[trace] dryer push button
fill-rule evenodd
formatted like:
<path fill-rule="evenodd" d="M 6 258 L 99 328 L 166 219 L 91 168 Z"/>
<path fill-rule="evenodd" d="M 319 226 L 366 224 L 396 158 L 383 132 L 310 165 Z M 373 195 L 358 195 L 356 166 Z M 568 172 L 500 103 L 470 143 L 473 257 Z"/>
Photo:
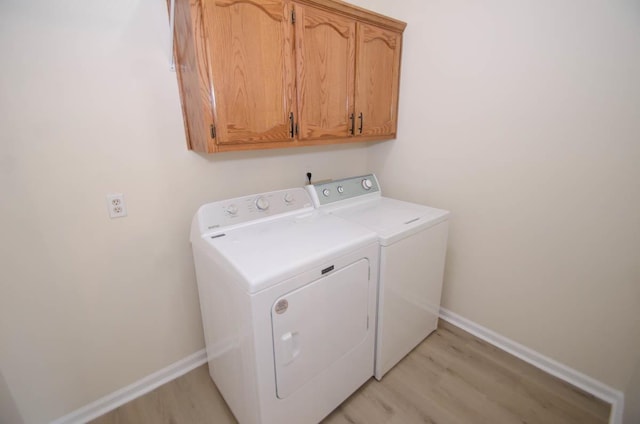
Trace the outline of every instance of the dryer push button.
<path fill-rule="evenodd" d="M 277 314 L 283 314 L 288 308 L 288 301 L 285 299 L 280 299 L 276 304 L 274 309 Z"/>

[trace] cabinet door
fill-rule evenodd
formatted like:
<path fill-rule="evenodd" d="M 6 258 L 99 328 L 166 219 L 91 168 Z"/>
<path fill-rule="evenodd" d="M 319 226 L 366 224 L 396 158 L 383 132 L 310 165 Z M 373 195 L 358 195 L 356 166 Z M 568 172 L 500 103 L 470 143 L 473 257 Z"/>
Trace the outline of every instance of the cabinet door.
<path fill-rule="evenodd" d="M 214 111 L 217 144 L 233 144 L 266 142 L 279 142 L 292 140 L 290 115 L 294 112 L 294 92 L 293 27 L 290 16 L 290 5 L 280 0 L 204 0 L 208 45 L 213 77 Z"/>
<path fill-rule="evenodd" d="M 325 12 L 315 8 L 295 4 L 296 18 L 296 57 L 299 130 L 300 140 L 343 137 L 351 136 L 354 90 L 355 48 L 355 21 L 340 15 Z"/>
<path fill-rule="evenodd" d="M 356 83 L 356 134 L 366 136 L 391 135 L 395 136 L 397 123 L 397 111 L 398 99 L 401 37 L 400 33 L 361 23 L 358 23 L 357 42 Z"/>

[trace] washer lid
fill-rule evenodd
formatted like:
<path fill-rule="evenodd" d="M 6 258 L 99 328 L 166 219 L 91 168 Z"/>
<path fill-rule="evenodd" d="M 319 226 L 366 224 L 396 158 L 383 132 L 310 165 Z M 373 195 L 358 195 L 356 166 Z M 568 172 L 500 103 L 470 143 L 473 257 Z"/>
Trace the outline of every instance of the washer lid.
<path fill-rule="evenodd" d="M 241 277 L 240 282 L 248 293 L 255 293 L 280 282 L 312 267 L 321 265 L 348 252 L 377 241 L 376 234 L 365 228 L 335 216 L 324 214 L 314 210 L 306 213 L 240 227 L 214 234 L 208 234 L 201 239 L 206 242 L 198 245 L 210 250 L 215 259 L 220 259 L 222 265 Z"/>
<path fill-rule="evenodd" d="M 382 245 L 388 245 L 417 232 L 435 225 L 448 219 L 450 214 L 448 211 L 384 197 L 339 208 L 332 209 L 331 213 L 362 225 L 376 232 Z"/>

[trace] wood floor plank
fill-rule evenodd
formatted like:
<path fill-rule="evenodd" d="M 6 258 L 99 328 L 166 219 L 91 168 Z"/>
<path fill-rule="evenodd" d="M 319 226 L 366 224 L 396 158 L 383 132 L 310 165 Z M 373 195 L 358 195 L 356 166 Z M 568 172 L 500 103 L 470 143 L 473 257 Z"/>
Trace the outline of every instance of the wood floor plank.
<path fill-rule="evenodd" d="M 523 424 L 607 424 L 610 411 L 610 405 L 548 374 L 448 323 L 441 321 L 438 329 L 407 356 L 379 382 L 372 378 L 323 420 L 323 424 Z M 204 365 L 177 379 L 94 420 L 92 424 L 127 424 L 131 423 L 176 424 L 232 424 L 236 421 L 212 381 Z"/>
<path fill-rule="evenodd" d="M 608 420 L 610 409 L 610 405 L 558 378 L 542 372 L 537 368 L 484 341 L 479 339 L 448 323 L 443 321 L 440 326 L 438 334 L 445 338 L 456 337 L 469 341 L 464 350 L 470 355 L 478 354 L 485 360 L 485 364 L 498 372 L 505 378 L 517 377 L 521 380 L 526 381 L 526 387 L 533 386 L 556 395 L 551 397 L 552 402 L 555 399 L 570 403 L 579 410 L 586 410 L 592 415 L 602 420 Z M 584 422 L 590 422 L 586 417 Z M 499 369 L 505 369 L 501 373 Z"/>
<path fill-rule="evenodd" d="M 208 367 L 204 365 L 168 383 L 145 395 L 128 403 L 93 421 L 92 424 L 122 424 L 139 423 L 168 424 L 191 423 L 197 424 L 214 423 L 236 423 L 235 419 L 215 386 L 208 373 Z"/>

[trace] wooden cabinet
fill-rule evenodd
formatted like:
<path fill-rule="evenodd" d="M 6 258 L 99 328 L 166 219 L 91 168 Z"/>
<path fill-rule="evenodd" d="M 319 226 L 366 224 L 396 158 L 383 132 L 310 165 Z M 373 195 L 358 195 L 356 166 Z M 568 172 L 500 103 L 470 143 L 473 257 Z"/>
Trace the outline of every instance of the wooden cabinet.
<path fill-rule="evenodd" d="M 294 111 L 293 27 L 290 22 L 289 5 L 277 0 L 263 1 L 239 0 L 217 0 L 204 3 L 207 43 L 210 48 L 214 100 L 217 107 L 213 108 L 213 119 L 215 123 L 217 143 L 223 145 L 249 143 L 289 142 L 292 137 L 290 129 L 291 115 Z"/>
<path fill-rule="evenodd" d="M 401 34 L 363 23 L 358 23 L 358 42 L 357 71 L 355 83 L 355 108 L 358 128 L 356 133 L 365 136 L 382 136 L 387 135 L 396 136 L 399 83 L 399 77 Z"/>
<path fill-rule="evenodd" d="M 360 141 L 381 140 L 395 137 L 396 130 L 401 42 L 404 23 L 334 0 L 177 0 L 175 14 L 175 44 L 177 71 L 189 149 L 204 152 L 273 148 Z"/>
<path fill-rule="evenodd" d="M 300 140 L 349 137 L 353 126 L 356 24 L 353 19 L 308 6 L 295 4 L 296 59 L 299 133 Z"/>

